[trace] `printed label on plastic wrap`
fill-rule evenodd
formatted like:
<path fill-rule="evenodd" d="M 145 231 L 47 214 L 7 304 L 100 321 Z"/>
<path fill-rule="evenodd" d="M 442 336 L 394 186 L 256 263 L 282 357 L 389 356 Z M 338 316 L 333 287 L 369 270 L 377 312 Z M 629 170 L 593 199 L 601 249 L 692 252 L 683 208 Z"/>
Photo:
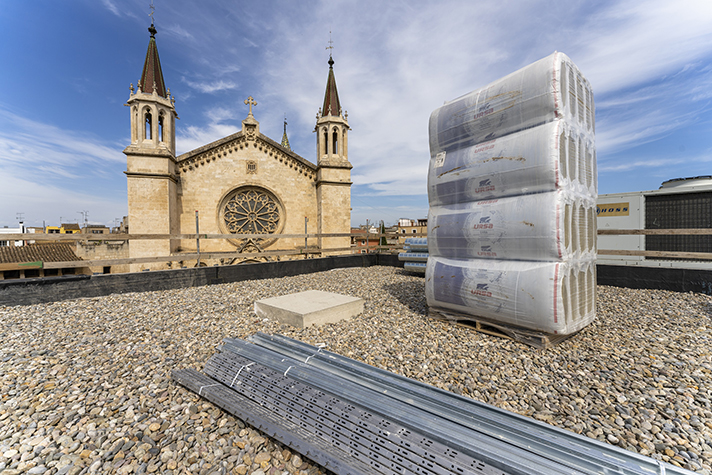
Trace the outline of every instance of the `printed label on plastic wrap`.
<path fill-rule="evenodd" d="M 588 195 L 595 200 L 597 189 L 595 144 L 581 135 L 560 119 L 550 123 L 493 140 L 450 152 L 439 152 L 436 158 L 430 162 L 428 181 L 428 194 L 430 206 L 435 206 L 551 191 L 567 188 L 572 194 Z"/>
<path fill-rule="evenodd" d="M 431 205 L 442 205 L 524 194 L 554 191 L 563 177 L 559 177 L 559 143 L 558 132 L 562 124 L 560 120 L 547 124 L 476 145 L 449 152 L 439 152 L 431 163 L 428 179 L 428 196 Z"/>
<path fill-rule="evenodd" d="M 460 259 L 473 258 L 542 261 L 558 261 L 576 258 L 589 258 L 595 255 L 595 205 L 591 200 L 587 203 L 575 199 L 560 191 L 436 207 L 430 206 L 428 222 L 429 250 L 431 255 Z"/>
<path fill-rule="evenodd" d="M 565 263 L 539 263 L 523 261 L 471 260 L 459 260 L 430 256 L 426 270 L 426 296 L 428 305 L 435 309 L 442 309 L 514 326 L 548 333 L 567 334 L 577 331 L 592 321 L 595 316 L 595 264 L 588 261 Z"/>
<path fill-rule="evenodd" d="M 451 151 L 487 141 L 562 118 L 575 125 L 593 139 L 593 94 L 589 83 L 564 53 L 555 53 L 484 87 L 452 101 L 437 109 L 431 114 L 429 125 L 430 147 L 432 156 L 442 151 Z"/>

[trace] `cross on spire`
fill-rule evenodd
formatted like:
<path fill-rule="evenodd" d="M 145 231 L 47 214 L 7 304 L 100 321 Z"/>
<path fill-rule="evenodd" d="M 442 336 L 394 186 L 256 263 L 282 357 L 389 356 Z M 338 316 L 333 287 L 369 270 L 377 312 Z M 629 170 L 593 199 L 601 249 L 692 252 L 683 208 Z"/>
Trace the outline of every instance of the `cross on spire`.
<path fill-rule="evenodd" d="M 247 105 L 249 105 L 249 112 L 248 117 L 253 117 L 252 108 L 252 106 L 256 106 L 257 104 L 257 102 L 252 98 L 254 97 L 250 96 L 243 102 Z"/>

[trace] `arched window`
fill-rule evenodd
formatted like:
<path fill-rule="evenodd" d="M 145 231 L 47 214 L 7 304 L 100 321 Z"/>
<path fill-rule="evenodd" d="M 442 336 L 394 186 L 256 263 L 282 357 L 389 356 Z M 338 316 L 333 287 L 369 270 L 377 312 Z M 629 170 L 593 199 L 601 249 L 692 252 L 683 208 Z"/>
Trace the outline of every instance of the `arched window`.
<path fill-rule="evenodd" d="M 145 118 L 144 139 L 152 140 L 152 116 L 150 111 L 145 112 Z"/>
<path fill-rule="evenodd" d="M 333 140 L 332 146 L 333 154 L 339 155 L 338 142 L 338 133 L 336 128 L 333 129 L 332 138 L 332 142 Z"/>
<path fill-rule="evenodd" d="M 323 137 L 324 150 L 323 153 L 325 155 L 329 153 L 328 148 L 328 133 L 325 128 L 324 130 Z"/>
<path fill-rule="evenodd" d="M 135 105 L 132 109 L 132 120 L 131 124 L 132 124 L 131 138 L 132 142 L 136 142 L 138 139 L 138 126 L 139 114 L 138 109 Z"/>
<path fill-rule="evenodd" d="M 159 115 L 159 140 L 160 142 L 164 142 L 164 119 L 165 115 L 162 113 L 160 114 Z"/>

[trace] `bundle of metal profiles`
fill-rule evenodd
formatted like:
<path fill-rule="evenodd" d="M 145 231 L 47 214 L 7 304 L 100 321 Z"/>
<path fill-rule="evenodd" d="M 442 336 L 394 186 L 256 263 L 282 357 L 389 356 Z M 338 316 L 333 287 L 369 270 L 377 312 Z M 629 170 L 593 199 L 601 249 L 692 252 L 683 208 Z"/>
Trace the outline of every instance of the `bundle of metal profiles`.
<path fill-rule="evenodd" d="M 192 369 L 173 371 L 173 378 L 181 384 L 337 474 L 508 474 L 689 474 L 693 472 L 612 446 L 409 379 L 285 337 L 256 334 L 247 341 L 227 338 L 205 365 L 204 374 Z"/>

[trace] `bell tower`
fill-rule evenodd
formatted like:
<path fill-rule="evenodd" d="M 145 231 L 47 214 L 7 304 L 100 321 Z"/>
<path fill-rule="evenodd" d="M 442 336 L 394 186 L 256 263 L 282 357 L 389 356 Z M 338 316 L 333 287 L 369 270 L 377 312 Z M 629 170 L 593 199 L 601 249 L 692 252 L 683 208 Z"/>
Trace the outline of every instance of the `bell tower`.
<path fill-rule="evenodd" d="M 152 22 L 149 28 L 150 39 L 142 73 L 136 89 L 131 85 L 129 98 L 126 104 L 130 109 L 130 130 L 131 144 L 123 151 L 127 158 L 127 174 L 129 231 L 133 234 L 165 234 L 178 233 L 177 182 L 175 151 L 175 121 L 178 117 L 174 106 L 175 100 L 165 86 L 155 39 L 157 31 Z M 130 257 L 169 256 L 177 246 L 178 240 L 137 240 L 130 243 Z M 148 268 L 164 268 L 164 264 L 131 264 L 131 272 Z"/>
<path fill-rule="evenodd" d="M 334 62 L 330 54 L 328 77 L 323 105 L 317 114 L 315 132 L 317 136 L 317 183 L 318 233 L 350 233 L 350 191 L 352 183 L 350 177 L 352 166 L 348 159 L 348 132 L 350 128 L 347 121 L 348 115 L 341 107 L 333 68 Z M 320 238 L 321 249 L 336 248 L 348 248 L 350 244 L 350 237 Z"/>

